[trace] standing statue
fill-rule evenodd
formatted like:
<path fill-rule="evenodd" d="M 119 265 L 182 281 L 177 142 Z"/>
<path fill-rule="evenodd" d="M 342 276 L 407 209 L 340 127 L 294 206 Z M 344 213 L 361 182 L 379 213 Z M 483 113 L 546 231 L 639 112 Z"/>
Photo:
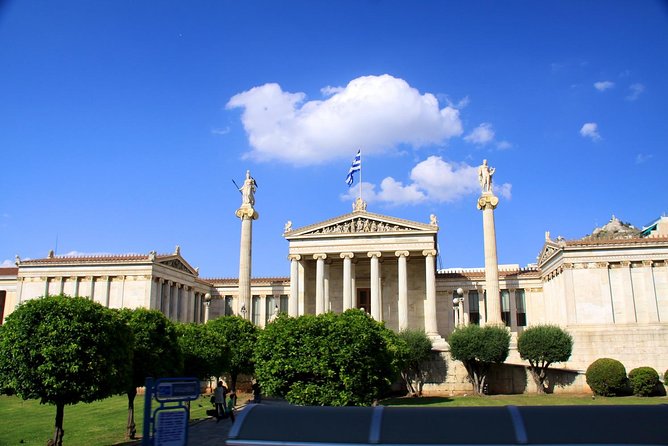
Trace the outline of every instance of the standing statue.
<path fill-rule="evenodd" d="M 478 169 L 478 177 L 483 193 L 492 193 L 492 177 L 495 171 L 495 168 L 490 168 L 487 163 L 485 158 L 482 165 Z"/>
<path fill-rule="evenodd" d="M 254 194 L 257 188 L 256 183 L 253 177 L 251 177 L 249 169 L 248 171 L 247 169 L 246 178 L 243 185 L 240 189 L 242 196 L 242 205 L 249 205 L 252 207 L 255 203 Z"/>

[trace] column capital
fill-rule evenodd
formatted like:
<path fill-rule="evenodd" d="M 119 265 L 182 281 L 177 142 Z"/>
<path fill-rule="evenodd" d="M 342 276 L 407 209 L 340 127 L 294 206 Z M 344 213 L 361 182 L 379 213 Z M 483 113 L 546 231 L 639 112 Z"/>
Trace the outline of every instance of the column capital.
<path fill-rule="evenodd" d="M 396 257 L 408 257 L 409 255 L 409 251 L 407 251 L 403 250 L 405 251 L 396 251 L 395 254 Z"/>
<path fill-rule="evenodd" d="M 652 267 L 651 266 L 653 265 L 654 261 L 652 260 L 642 260 L 643 267 L 644 266 Z"/>
<path fill-rule="evenodd" d="M 375 251 L 377 252 L 368 252 L 367 255 L 370 258 L 377 257 L 375 258 L 379 258 L 383 255 L 381 254 L 383 253 Z"/>
<path fill-rule="evenodd" d="M 288 260 L 293 261 L 293 260 L 296 261 L 302 260 L 301 259 L 302 256 L 298 254 L 291 254 L 287 256 Z"/>
<path fill-rule="evenodd" d="M 477 208 L 480 210 L 494 209 L 498 206 L 499 198 L 490 193 L 481 195 L 477 202 Z"/>
<path fill-rule="evenodd" d="M 240 207 L 235 213 L 237 217 L 243 220 L 246 219 L 257 220 L 259 217 L 259 215 L 251 205 L 245 204 Z"/>
<path fill-rule="evenodd" d="M 318 254 L 313 254 L 313 259 L 318 260 L 322 259 L 323 260 L 327 258 L 327 254 L 323 253 L 316 253 Z"/>
<path fill-rule="evenodd" d="M 427 257 L 430 256 L 435 256 L 437 253 L 438 252 L 434 249 L 430 249 L 428 250 L 424 250 L 422 251 L 422 255 Z"/>
<path fill-rule="evenodd" d="M 350 259 L 354 258 L 354 253 L 350 252 L 343 252 L 341 253 L 340 254 L 340 258 L 344 259 L 346 258 Z"/>

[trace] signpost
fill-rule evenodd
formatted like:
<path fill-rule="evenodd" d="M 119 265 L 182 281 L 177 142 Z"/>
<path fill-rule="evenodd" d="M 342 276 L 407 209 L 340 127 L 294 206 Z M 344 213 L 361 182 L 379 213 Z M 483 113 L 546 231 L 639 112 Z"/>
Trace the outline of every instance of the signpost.
<path fill-rule="evenodd" d="M 200 394 L 200 384 L 197 378 L 162 378 L 155 381 L 150 377 L 146 377 L 146 384 L 142 446 L 187 446 L 189 409 L 185 402 L 197 400 Z M 153 399 L 158 403 L 156 409 L 152 408 Z"/>

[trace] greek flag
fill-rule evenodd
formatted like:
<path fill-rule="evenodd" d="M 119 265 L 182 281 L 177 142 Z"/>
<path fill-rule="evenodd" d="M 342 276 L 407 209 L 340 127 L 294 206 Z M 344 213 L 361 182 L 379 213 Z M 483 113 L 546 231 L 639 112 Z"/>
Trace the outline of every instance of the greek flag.
<path fill-rule="evenodd" d="M 358 151 L 352 163 L 349 171 L 347 176 L 345 180 L 349 187 L 353 185 L 354 180 L 353 175 L 354 172 L 362 170 L 361 169 L 361 150 L 358 150 Z"/>

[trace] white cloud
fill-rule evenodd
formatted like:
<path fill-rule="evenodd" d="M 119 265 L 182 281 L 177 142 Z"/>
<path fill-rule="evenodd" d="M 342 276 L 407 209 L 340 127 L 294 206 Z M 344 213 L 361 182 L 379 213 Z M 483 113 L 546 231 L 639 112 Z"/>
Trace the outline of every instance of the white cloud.
<path fill-rule="evenodd" d="M 14 262 L 16 262 L 13 260 L 3 260 L 1 264 L 0 262 L 0 267 L 6 268 L 7 267 L 14 267 L 16 266 Z"/>
<path fill-rule="evenodd" d="M 611 81 L 599 81 L 594 83 L 594 87 L 599 91 L 603 92 L 604 91 L 613 88 L 615 84 Z"/>
<path fill-rule="evenodd" d="M 342 156 L 349 157 L 354 148 L 361 147 L 366 154 L 389 152 L 402 143 L 417 147 L 433 144 L 441 144 L 449 138 L 463 134 L 458 110 L 450 105 L 440 109 L 436 97 L 429 93 L 422 94 L 403 80 L 388 75 L 359 77 L 353 80 L 344 88 L 325 87 L 322 92 L 332 95 L 324 100 L 305 101 L 306 94 L 284 92 L 278 84 L 273 83 L 259 86 L 233 96 L 226 105 L 227 109 L 242 108 L 242 122 L 247 133 L 252 149 L 248 156 L 260 161 L 277 160 L 299 165 L 317 164 Z"/>
<path fill-rule="evenodd" d="M 217 135 L 225 135 L 229 133 L 230 132 L 230 128 L 229 126 L 222 129 L 215 128 L 211 130 L 211 133 Z"/>
<path fill-rule="evenodd" d="M 490 142 L 494 139 L 495 133 L 490 123 L 482 123 L 464 138 L 464 140 L 477 145 L 484 145 Z"/>
<path fill-rule="evenodd" d="M 630 91 L 629 95 L 625 98 L 630 101 L 634 101 L 637 100 L 640 95 L 644 92 L 645 88 L 644 84 L 639 83 L 635 83 L 635 84 L 630 85 L 629 89 Z"/>
<path fill-rule="evenodd" d="M 498 150 L 505 150 L 513 147 L 513 145 L 509 142 L 504 140 L 503 141 L 499 141 L 496 145 Z"/>
<path fill-rule="evenodd" d="M 594 141 L 598 141 L 602 138 L 598 132 L 598 125 L 595 123 L 585 123 L 580 130 L 581 136 L 589 138 Z"/>
<path fill-rule="evenodd" d="M 410 174 L 411 184 L 405 185 L 391 177 L 386 177 L 380 184 L 380 190 L 376 192 L 376 186 L 369 183 L 363 183 L 362 189 L 363 198 L 368 202 L 379 202 L 391 205 L 419 204 L 425 202 L 446 203 L 458 200 L 465 196 L 480 193 L 480 188 L 477 176 L 477 167 L 470 166 L 464 163 L 450 163 L 437 156 L 432 156 L 414 166 Z M 511 185 L 506 183 L 494 189 L 501 196 L 510 200 L 511 194 Z M 346 195 L 342 195 L 342 199 L 352 201 L 358 196 L 357 188 L 351 188 Z"/>
<path fill-rule="evenodd" d="M 328 97 L 338 93 L 340 93 L 344 91 L 344 87 L 337 87 L 327 86 L 320 89 L 322 95 Z"/>
<path fill-rule="evenodd" d="M 493 189 L 496 194 L 500 196 L 509 200 L 512 198 L 512 184 L 508 183 L 503 183 L 501 186 L 493 185 Z"/>
<path fill-rule="evenodd" d="M 654 155 L 648 154 L 644 154 L 640 153 L 636 155 L 635 163 L 638 164 L 642 164 L 650 160 L 653 156 Z"/>

